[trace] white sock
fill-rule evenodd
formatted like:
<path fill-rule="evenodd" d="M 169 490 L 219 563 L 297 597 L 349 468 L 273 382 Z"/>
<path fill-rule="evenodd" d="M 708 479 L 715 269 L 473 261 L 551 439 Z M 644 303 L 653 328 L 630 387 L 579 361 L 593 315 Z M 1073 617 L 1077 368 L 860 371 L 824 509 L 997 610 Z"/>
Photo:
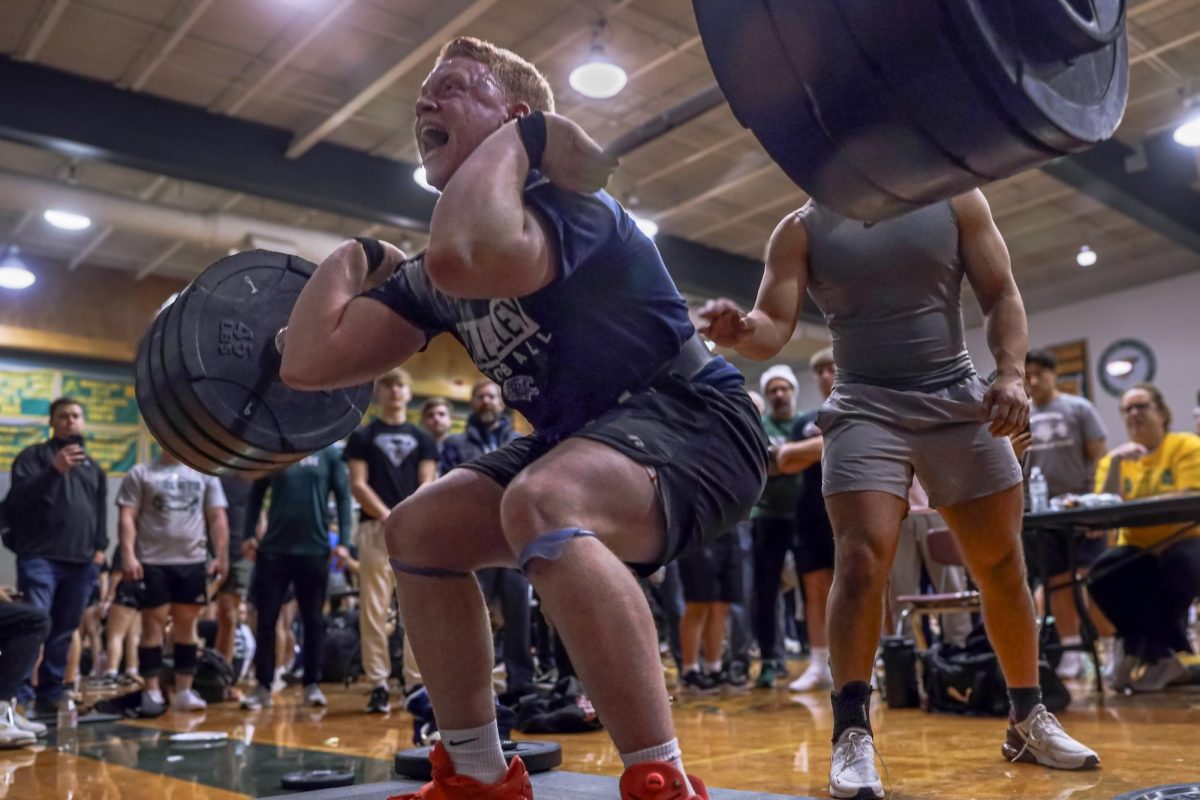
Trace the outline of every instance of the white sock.
<path fill-rule="evenodd" d="M 818 670 L 824 673 L 830 673 L 829 660 L 829 651 L 828 647 L 812 647 L 809 669 Z"/>
<path fill-rule="evenodd" d="M 494 720 L 486 725 L 471 729 L 454 730 L 445 728 L 440 729 L 441 742 L 450 756 L 458 774 L 467 776 L 485 784 L 496 784 L 504 777 L 508 768 L 502 751 L 497 722 Z"/>
<path fill-rule="evenodd" d="M 1065 646 L 1075 646 L 1083 644 L 1081 635 L 1074 635 L 1072 636 L 1065 636 L 1061 638 L 1061 644 Z"/>
<path fill-rule="evenodd" d="M 115 679 L 118 675 L 118 671 L 114 669 L 115 670 L 109 670 L 106 672 L 104 677 L 109 678 L 113 678 Z"/>
<path fill-rule="evenodd" d="M 146 690 L 147 695 L 155 704 L 164 704 L 164 698 L 161 690 Z"/>
<path fill-rule="evenodd" d="M 683 674 L 686 675 L 695 672 L 699 671 L 699 663 L 684 663 L 682 666 Z"/>
<path fill-rule="evenodd" d="M 723 664 L 723 660 L 717 660 L 715 661 L 706 661 L 705 664 L 706 672 L 711 675 L 714 675 L 722 671 Z"/>
<path fill-rule="evenodd" d="M 683 764 L 681 750 L 677 738 L 664 744 L 628 754 L 620 754 L 625 769 L 638 764 L 650 762 L 667 762 L 679 772 L 684 778 L 687 796 L 694 796 L 694 790 L 687 778 Z"/>

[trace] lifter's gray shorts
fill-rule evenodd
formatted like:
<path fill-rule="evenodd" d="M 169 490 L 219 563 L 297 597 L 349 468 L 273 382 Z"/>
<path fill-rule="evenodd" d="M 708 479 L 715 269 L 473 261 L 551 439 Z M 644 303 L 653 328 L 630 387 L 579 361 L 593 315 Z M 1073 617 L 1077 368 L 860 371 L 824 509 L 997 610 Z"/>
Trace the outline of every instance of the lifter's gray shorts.
<path fill-rule="evenodd" d="M 928 493 L 931 507 L 942 508 L 1000 492 L 1022 483 L 1022 472 L 1009 440 L 992 436 L 981 419 L 981 404 L 988 386 L 974 375 L 954 384 L 929 392 L 905 391 L 858 383 L 837 384 L 819 414 L 817 424 L 824 436 L 823 469 L 823 495 L 827 496 L 852 491 L 881 491 L 907 499 L 914 472 Z"/>

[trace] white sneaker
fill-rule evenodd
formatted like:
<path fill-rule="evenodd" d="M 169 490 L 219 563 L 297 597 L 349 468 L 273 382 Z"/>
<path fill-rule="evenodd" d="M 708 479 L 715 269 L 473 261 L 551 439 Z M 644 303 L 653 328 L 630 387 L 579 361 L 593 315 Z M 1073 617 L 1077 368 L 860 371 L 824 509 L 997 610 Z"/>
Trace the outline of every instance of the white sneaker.
<path fill-rule="evenodd" d="M 249 694 L 242 699 L 240 706 L 243 710 L 256 711 L 273 706 L 273 698 L 270 690 L 260 684 Z"/>
<path fill-rule="evenodd" d="M 1019 722 L 1010 721 L 1006 740 L 1002 747 L 1002 755 L 1011 762 L 1033 763 L 1056 769 L 1072 770 L 1093 768 L 1099 765 L 1100 759 L 1094 751 L 1070 737 L 1055 716 L 1046 709 L 1044 705 L 1038 704 L 1026 720 Z"/>
<path fill-rule="evenodd" d="M 829 691 L 833 690 L 833 680 L 828 665 L 820 665 L 812 661 L 805 671 L 795 680 L 788 685 L 788 689 L 792 692 L 801 693 L 820 690 Z"/>
<path fill-rule="evenodd" d="M 850 728 L 843 732 L 834 746 L 832 754 L 829 783 L 830 797 L 842 800 L 879 800 L 886 795 L 875 764 L 876 751 L 871 734 L 863 728 Z"/>
<path fill-rule="evenodd" d="M 318 684 L 310 684 L 305 686 L 303 692 L 305 705 L 313 707 L 324 707 L 328 705 L 327 699 L 320 688 Z"/>
<path fill-rule="evenodd" d="M 47 726 L 39 722 L 32 721 L 17 712 L 15 705 L 9 701 L 0 701 L 0 720 L 6 721 L 21 730 L 32 733 L 38 738 L 46 737 L 48 731 Z"/>
<path fill-rule="evenodd" d="M 1075 679 L 1083 677 L 1086 673 L 1086 669 L 1082 653 L 1075 651 L 1064 651 L 1061 655 L 1061 660 L 1055 671 L 1059 678 L 1064 679 Z"/>
<path fill-rule="evenodd" d="M 38 738 L 31 732 L 20 729 L 14 724 L 6 719 L 0 719 L 0 749 L 13 749 L 35 744 Z"/>
<path fill-rule="evenodd" d="M 191 688 L 181 691 L 175 692 L 171 700 L 171 709 L 174 711 L 187 712 L 204 711 L 207 707 L 207 703 Z"/>
<path fill-rule="evenodd" d="M 1148 665 L 1140 676 L 1132 681 L 1130 685 L 1134 692 L 1159 692 L 1186 675 L 1188 671 L 1177 656 L 1171 655 L 1152 664 Z"/>

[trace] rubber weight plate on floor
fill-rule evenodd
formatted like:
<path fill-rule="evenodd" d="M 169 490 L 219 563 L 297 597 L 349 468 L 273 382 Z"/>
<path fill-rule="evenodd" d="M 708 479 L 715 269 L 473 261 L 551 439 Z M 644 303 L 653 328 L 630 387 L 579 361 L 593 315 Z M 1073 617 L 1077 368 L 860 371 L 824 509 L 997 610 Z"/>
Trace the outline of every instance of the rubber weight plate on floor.
<path fill-rule="evenodd" d="M 290 389 L 279 377 L 280 356 L 275 344 L 276 333 L 287 324 L 294 302 L 316 266 L 298 257 L 257 249 L 223 258 L 204 271 L 177 301 L 163 331 L 163 355 L 167 379 L 176 392 L 184 412 L 212 439 L 245 457 L 265 461 L 287 462 L 322 448 L 348 435 L 361 421 L 370 400 L 371 383 L 345 389 L 307 392 Z"/>
<path fill-rule="evenodd" d="M 282 788 L 291 790 L 310 791 L 349 786 L 355 783 L 355 773 L 347 770 L 321 769 L 286 773 L 281 776 L 280 783 Z"/>
<path fill-rule="evenodd" d="M 502 743 L 507 763 L 511 763 L 513 757 L 519 755 L 530 775 L 549 771 L 562 764 L 562 750 L 560 745 L 554 742 L 534 741 L 515 741 L 507 740 Z M 432 768 L 429 760 L 430 746 L 399 751 L 395 754 L 394 769 L 397 774 L 414 780 L 429 781 L 432 776 Z"/>

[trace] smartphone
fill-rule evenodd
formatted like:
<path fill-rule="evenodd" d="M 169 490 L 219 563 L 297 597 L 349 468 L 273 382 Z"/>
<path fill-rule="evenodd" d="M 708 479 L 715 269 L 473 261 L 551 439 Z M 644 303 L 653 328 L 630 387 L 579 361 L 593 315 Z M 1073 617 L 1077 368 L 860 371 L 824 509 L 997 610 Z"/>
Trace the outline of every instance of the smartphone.
<path fill-rule="evenodd" d="M 66 442 L 69 445 L 78 445 L 82 448 L 85 444 L 84 437 L 77 434 L 67 437 Z"/>

